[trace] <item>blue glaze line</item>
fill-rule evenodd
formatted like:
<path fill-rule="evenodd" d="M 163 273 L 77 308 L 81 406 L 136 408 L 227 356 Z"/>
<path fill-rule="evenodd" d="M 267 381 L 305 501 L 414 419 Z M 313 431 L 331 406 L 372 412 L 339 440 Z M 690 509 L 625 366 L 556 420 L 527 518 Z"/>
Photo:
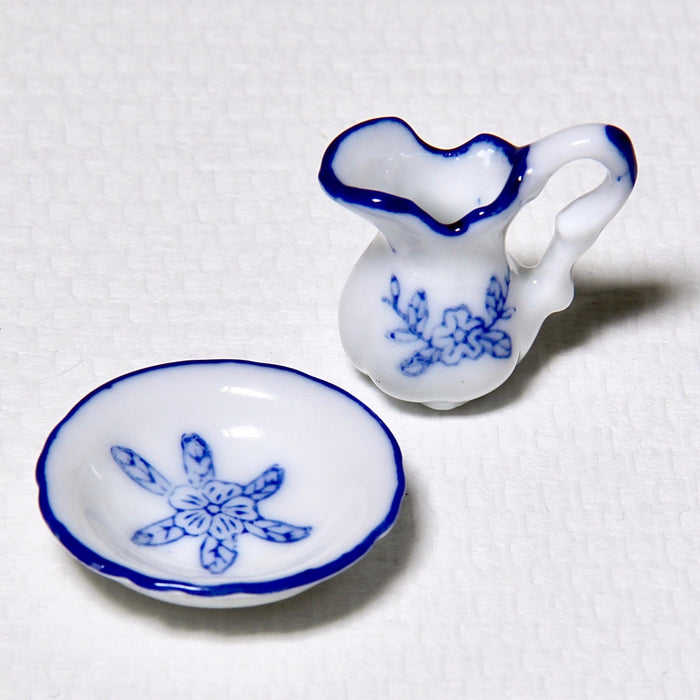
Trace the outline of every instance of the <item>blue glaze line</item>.
<path fill-rule="evenodd" d="M 404 120 L 396 117 L 381 117 L 366 121 L 349 128 L 332 141 L 323 156 L 318 177 L 321 185 L 330 196 L 352 205 L 362 206 L 390 213 L 408 214 L 416 217 L 437 234 L 452 237 L 465 234 L 474 223 L 496 215 L 507 209 L 517 198 L 520 185 L 527 168 L 528 146 L 518 147 L 494 135 L 482 133 L 454 149 L 445 150 L 434 147 L 422 140 Z M 456 157 L 464 154 L 476 144 L 487 144 L 504 154 L 512 167 L 508 180 L 497 198 L 486 206 L 472 210 L 459 220 L 449 224 L 441 224 L 411 200 L 385 192 L 349 186 L 341 182 L 335 173 L 333 165 L 339 148 L 347 138 L 358 131 L 381 123 L 395 123 L 410 133 L 418 145 L 427 152 L 446 158 Z"/>
<path fill-rule="evenodd" d="M 620 153 L 625 160 L 628 166 L 632 187 L 636 183 L 638 168 L 633 146 L 629 137 L 623 130 L 616 126 L 608 125 L 605 128 L 606 137 Z"/>

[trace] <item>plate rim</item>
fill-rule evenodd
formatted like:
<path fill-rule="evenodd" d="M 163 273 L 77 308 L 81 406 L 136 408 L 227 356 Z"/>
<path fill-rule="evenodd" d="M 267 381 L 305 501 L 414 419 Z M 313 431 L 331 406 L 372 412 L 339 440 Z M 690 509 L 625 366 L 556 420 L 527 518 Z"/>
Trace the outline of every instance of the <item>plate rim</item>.
<path fill-rule="evenodd" d="M 328 381 L 285 365 L 241 359 L 190 359 L 156 364 L 125 373 L 98 386 L 78 401 L 51 431 L 45 442 L 37 462 L 35 476 L 39 492 L 39 508 L 42 516 L 52 533 L 70 553 L 83 564 L 103 576 L 130 581 L 137 588 L 164 593 L 177 591 L 190 595 L 213 598 L 240 594 L 265 595 L 313 585 L 340 572 L 360 559 L 380 537 L 387 533 L 397 519 L 401 502 L 405 492 L 405 476 L 401 450 L 395 437 L 381 418 L 362 401 L 346 390 Z M 291 373 L 340 394 L 360 407 L 384 432 L 392 448 L 397 484 L 388 509 L 384 517 L 362 540 L 330 562 L 289 575 L 264 581 L 230 582 L 210 585 L 193 583 L 173 578 L 159 578 L 142 573 L 131 567 L 116 562 L 96 552 L 86 545 L 64 525 L 54 513 L 49 496 L 46 469 L 52 446 L 63 428 L 92 398 L 119 383 L 143 374 L 186 366 L 217 365 L 251 366 Z"/>

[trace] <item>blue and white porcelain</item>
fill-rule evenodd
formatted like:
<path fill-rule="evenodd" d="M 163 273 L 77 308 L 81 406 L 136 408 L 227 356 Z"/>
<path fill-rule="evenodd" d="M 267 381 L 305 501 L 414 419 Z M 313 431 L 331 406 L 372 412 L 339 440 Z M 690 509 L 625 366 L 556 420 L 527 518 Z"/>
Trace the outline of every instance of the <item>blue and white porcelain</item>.
<path fill-rule="evenodd" d="M 517 147 L 494 135 L 482 134 L 454 149 L 442 150 L 426 144 L 402 119 L 378 118 L 353 126 L 334 139 L 324 154 L 319 175 L 321 185 L 332 198 L 374 224 L 379 232 L 354 267 L 340 299 L 339 321 L 342 344 L 352 362 L 390 396 L 447 410 L 490 392 L 505 381 L 532 344 L 545 317 L 568 306 L 573 298 L 572 267 L 627 200 L 635 181 L 637 169 L 633 148 L 628 136 L 614 125 L 588 124 L 566 129 L 527 146 Z M 535 267 L 526 267 L 509 256 L 504 240 L 507 228 L 522 207 L 538 195 L 551 176 L 565 164 L 580 159 L 593 159 L 608 170 L 602 184 L 565 207 L 556 217 L 555 232 L 546 253 Z"/>
<path fill-rule="evenodd" d="M 237 360 L 204 360 L 166 364 L 140 370 L 110 381 L 81 400 L 50 434 L 37 465 L 40 510 L 51 530 L 72 555 L 91 569 L 151 597 L 177 604 L 204 607 L 240 607 L 276 601 L 300 592 L 353 564 L 391 527 L 397 516 L 405 485 L 400 448 L 388 428 L 368 407 L 340 388 L 290 368 Z"/>

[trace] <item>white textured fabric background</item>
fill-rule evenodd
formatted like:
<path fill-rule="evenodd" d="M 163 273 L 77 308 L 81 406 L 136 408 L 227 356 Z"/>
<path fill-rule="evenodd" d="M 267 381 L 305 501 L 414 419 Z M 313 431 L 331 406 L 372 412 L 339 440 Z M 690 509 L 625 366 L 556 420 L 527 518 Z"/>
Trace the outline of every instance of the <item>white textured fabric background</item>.
<path fill-rule="evenodd" d="M 698 352 L 700 5 L 690 0 L 588 3 L 323 0 L 316 2 L 93 2 L 4 0 L 0 5 L 0 345 L 2 432 L 0 447 L 0 696 L 4 698 L 673 698 L 700 697 L 700 512 L 698 488 Z M 395 529 L 353 569 L 296 598 L 264 608 L 227 611 L 184 609 L 157 603 L 85 571 L 68 557 L 43 524 L 36 505 L 34 464 L 49 430 L 88 390 L 121 373 L 166 360 L 232 356 L 291 365 L 341 385 L 375 409 L 399 439 L 407 466 L 408 494 Z M 344 279 L 373 234 L 370 226 L 327 199 L 315 180 L 324 146 L 341 130 L 365 118 L 399 115 L 435 146 L 452 147 L 485 130 L 521 145 L 576 122 L 601 121 L 621 125 L 636 143 L 640 179 L 627 205 L 577 267 L 577 298 L 570 309 L 552 318 L 508 384 L 486 398 L 444 415 L 389 400 L 349 366 L 339 345 L 335 311 Z M 572 167 L 516 222 L 512 244 L 531 251 L 548 238 L 557 202 L 580 192 L 584 175 Z"/>

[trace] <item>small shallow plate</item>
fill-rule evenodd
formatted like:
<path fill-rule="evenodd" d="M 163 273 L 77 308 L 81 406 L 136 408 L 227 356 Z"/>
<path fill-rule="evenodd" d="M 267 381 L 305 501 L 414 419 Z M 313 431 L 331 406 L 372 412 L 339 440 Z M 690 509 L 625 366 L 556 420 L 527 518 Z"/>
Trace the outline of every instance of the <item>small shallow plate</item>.
<path fill-rule="evenodd" d="M 37 465 L 40 510 L 49 527 L 71 554 L 91 569 L 151 597 L 178 604 L 203 607 L 237 607 L 277 601 L 300 592 L 353 564 L 390 528 L 397 516 L 405 485 L 400 448 L 387 427 L 367 406 L 340 388 L 290 368 L 237 360 L 204 360 L 159 365 L 130 373 L 103 385 L 81 400 L 49 435 Z"/>

